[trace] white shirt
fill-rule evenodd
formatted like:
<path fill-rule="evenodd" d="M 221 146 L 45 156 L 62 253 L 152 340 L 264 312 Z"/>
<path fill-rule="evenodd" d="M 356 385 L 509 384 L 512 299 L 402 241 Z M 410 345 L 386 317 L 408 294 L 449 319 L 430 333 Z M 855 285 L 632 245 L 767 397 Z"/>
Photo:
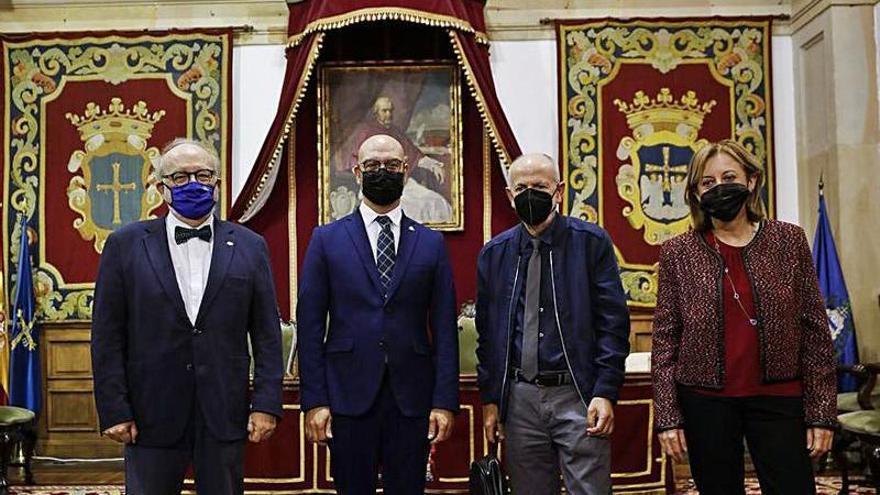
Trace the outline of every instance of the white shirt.
<path fill-rule="evenodd" d="M 373 210 L 362 201 L 359 208 L 363 220 L 371 247 L 372 253 L 375 261 L 377 258 L 377 249 L 378 239 L 382 226 L 376 219 L 381 215 Z M 391 229 L 394 239 L 394 249 L 396 254 L 399 243 L 401 222 L 403 211 L 399 204 L 397 207 L 383 215 L 388 217 L 392 220 Z"/>
<path fill-rule="evenodd" d="M 215 227 L 213 223 L 213 215 L 195 228 L 200 228 L 206 225 L 212 225 L 212 242 L 207 242 L 198 238 L 193 238 L 181 244 L 176 244 L 174 232 L 177 226 L 189 229 L 193 228 L 180 220 L 170 211 L 166 218 L 167 239 L 172 262 L 180 291 L 189 320 L 194 326 L 197 317 L 208 279 L 213 248 L 213 238 Z"/>

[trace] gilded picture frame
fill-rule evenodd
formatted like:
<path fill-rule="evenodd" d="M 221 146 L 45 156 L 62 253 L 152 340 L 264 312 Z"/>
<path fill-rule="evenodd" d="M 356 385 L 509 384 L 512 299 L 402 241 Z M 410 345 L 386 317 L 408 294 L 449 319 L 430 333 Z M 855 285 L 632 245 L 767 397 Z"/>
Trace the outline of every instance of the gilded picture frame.
<path fill-rule="evenodd" d="M 463 169 L 462 160 L 460 74 L 457 65 L 447 61 L 410 63 L 401 61 L 377 63 L 326 63 L 319 67 L 318 102 L 318 152 L 319 222 L 323 224 L 339 219 L 352 212 L 360 202 L 360 191 L 353 170 L 357 163 L 357 149 L 366 138 L 375 134 L 388 134 L 400 141 L 407 156 L 408 174 L 401 203 L 404 213 L 410 218 L 436 230 L 445 231 L 462 231 L 464 227 Z"/>

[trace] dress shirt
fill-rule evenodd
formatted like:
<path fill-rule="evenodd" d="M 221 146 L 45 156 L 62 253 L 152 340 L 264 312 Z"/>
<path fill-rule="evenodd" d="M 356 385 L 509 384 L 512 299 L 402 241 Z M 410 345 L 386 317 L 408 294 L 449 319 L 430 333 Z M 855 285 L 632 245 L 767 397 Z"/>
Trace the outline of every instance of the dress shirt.
<path fill-rule="evenodd" d="M 381 215 L 373 210 L 363 202 L 359 206 L 360 213 L 363 219 L 370 244 L 372 253 L 375 261 L 377 257 L 377 247 L 379 235 L 382 227 L 376 220 Z M 400 236 L 401 222 L 403 214 L 402 207 L 398 206 L 384 215 L 391 219 L 391 229 L 394 239 L 394 248 L 396 254 L 398 249 Z"/>
<path fill-rule="evenodd" d="M 172 262 L 180 291 L 189 319 L 194 326 L 205 290 L 209 274 L 213 248 L 213 236 L 217 234 L 213 221 L 213 215 L 200 225 L 192 227 L 177 218 L 173 212 L 169 212 L 166 218 L 166 227 L 168 244 Z M 197 229 L 209 224 L 212 228 L 212 241 L 208 242 L 198 238 L 193 238 L 181 244 L 176 243 L 174 233 L 177 226 L 189 229 Z"/>

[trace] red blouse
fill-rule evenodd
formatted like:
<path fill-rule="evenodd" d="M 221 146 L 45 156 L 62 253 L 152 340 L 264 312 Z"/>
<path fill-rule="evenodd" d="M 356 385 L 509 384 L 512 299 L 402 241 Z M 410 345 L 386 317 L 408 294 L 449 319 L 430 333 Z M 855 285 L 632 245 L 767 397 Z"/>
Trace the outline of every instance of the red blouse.
<path fill-rule="evenodd" d="M 754 305 L 751 283 L 745 269 L 742 256 L 742 248 L 728 245 L 718 240 L 717 245 L 727 271 L 723 279 L 725 374 L 725 381 L 723 390 L 710 390 L 700 389 L 699 393 L 708 395 L 732 397 L 757 396 L 802 396 L 802 381 L 798 380 L 769 384 L 762 383 L 760 362 L 758 329 L 750 323 L 749 318 L 756 318 L 756 309 Z M 709 231 L 706 235 L 706 242 L 714 249 L 716 245 L 716 237 Z M 739 295 L 741 306 L 737 303 L 731 281 Z"/>

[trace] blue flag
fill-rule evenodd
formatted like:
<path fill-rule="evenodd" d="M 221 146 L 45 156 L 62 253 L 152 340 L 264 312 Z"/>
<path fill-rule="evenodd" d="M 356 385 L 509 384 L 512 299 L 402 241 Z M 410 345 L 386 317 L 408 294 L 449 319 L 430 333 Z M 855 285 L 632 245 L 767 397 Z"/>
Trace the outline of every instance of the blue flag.
<path fill-rule="evenodd" d="M 841 268 L 827 213 L 825 199 L 820 182 L 818 222 L 814 242 L 813 260 L 817 270 L 819 285 L 825 300 L 830 332 L 833 340 L 835 356 L 839 364 L 850 365 L 858 363 L 858 354 L 854 324 L 848 293 Z M 857 389 L 857 382 L 855 377 L 849 374 L 842 374 L 838 380 L 838 392 L 849 392 Z"/>
<path fill-rule="evenodd" d="M 26 219 L 22 218 L 14 304 L 10 316 L 12 323 L 10 334 L 10 386 L 9 401 L 10 405 L 23 407 L 38 414 L 41 407 L 41 368 L 39 351 L 37 347 L 38 339 L 38 328 L 35 323 L 35 302 L 31 263 L 27 233 Z"/>

